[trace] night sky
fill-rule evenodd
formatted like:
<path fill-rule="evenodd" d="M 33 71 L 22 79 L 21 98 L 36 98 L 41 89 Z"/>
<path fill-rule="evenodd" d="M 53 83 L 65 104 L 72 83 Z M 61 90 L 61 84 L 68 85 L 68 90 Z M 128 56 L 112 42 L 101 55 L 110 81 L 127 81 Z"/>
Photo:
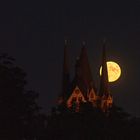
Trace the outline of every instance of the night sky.
<path fill-rule="evenodd" d="M 107 50 L 108 60 L 112 60 L 116 62 L 121 66 L 122 72 L 121 78 L 117 81 L 110 84 L 110 90 L 114 97 L 114 102 L 125 110 L 134 115 L 140 116 L 140 1 L 130 1 L 132 2 L 124 1 L 96 1 L 89 3 L 87 1 L 81 2 L 66 1 L 62 3 L 59 1 L 49 1 L 39 2 L 33 1 L 22 3 L 4 3 L 0 9 L 0 52 L 5 52 L 16 59 L 16 63 L 20 66 L 27 72 L 28 88 L 36 90 L 40 94 L 39 103 L 43 107 L 45 112 L 48 112 L 51 107 L 56 104 L 57 97 L 61 91 L 62 82 L 62 68 L 63 58 L 64 40 L 67 39 L 70 53 L 70 63 L 72 79 L 76 56 L 79 56 L 81 47 L 82 41 L 86 41 L 86 45 L 88 52 L 89 59 L 93 75 L 97 87 L 99 83 L 99 69 L 101 61 L 101 53 L 102 41 L 105 37 L 107 40 Z"/>

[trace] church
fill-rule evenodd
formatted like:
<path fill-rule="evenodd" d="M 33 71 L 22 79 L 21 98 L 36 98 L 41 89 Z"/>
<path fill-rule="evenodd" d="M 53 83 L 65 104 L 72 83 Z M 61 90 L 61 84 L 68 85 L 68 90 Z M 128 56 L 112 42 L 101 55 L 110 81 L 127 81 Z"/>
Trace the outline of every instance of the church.
<path fill-rule="evenodd" d="M 86 46 L 84 42 L 83 42 L 81 50 L 80 55 L 76 60 L 75 67 L 75 72 L 74 77 L 71 81 L 70 79 L 69 66 L 69 61 L 68 50 L 67 41 L 65 41 L 64 51 L 63 70 L 62 89 L 61 95 L 59 97 L 58 101 L 58 105 L 64 105 L 69 109 L 74 108 L 75 113 L 76 112 L 79 112 L 80 106 L 83 104 L 89 103 L 94 107 L 99 109 L 104 112 L 107 112 L 112 106 L 113 102 L 113 98 L 109 90 L 109 85 L 107 68 L 106 53 L 106 43 L 104 42 L 102 46 L 102 58 L 101 67 L 102 65 L 100 80 L 99 90 L 96 90 L 94 81 L 93 80 L 89 62 L 88 60 L 88 56 Z"/>

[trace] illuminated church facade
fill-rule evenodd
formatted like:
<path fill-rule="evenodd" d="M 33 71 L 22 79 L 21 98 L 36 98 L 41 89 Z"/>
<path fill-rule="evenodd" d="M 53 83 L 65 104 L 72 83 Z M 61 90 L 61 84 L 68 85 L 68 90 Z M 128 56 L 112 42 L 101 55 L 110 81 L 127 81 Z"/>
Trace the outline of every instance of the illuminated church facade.
<path fill-rule="evenodd" d="M 69 109 L 74 108 L 75 112 L 79 112 L 80 106 L 83 104 L 90 103 L 92 106 L 101 110 L 104 112 L 108 111 L 112 106 L 113 102 L 113 98 L 111 94 L 110 93 L 108 86 L 108 76 L 106 58 L 106 54 L 105 43 L 103 44 L 102 49 L 102 63 L 101 61 L 102 69 L 102 73 L 100 77 L 100 83 L 99 90 L 97 90 L 95 89 L 95 85 L 93 80 L 89 62 L 86 48 L 85 44 L 84 42 L 79 57 L 76 61 L 75 68 L 75 73 L 74 77 L 72 81 L 70 81 L 69 65 L 68 50 L 66 42 L 65 44 L 64 51 L 63 70 L 63 77 L 62 92 L 59 98 L 58 103 L 60 105 L 64 105 Z"/>

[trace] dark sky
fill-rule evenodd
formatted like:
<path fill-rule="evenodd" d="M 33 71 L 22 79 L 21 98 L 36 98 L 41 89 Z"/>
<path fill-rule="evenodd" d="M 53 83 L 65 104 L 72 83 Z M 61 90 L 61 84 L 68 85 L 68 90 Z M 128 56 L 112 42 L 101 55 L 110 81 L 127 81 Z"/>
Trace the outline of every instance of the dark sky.
<path fill-rule="evenodd" d="M 18 65 L 22 67 L 27 72 L 28 76 L 29 87 L 39 92 L 40 96 L 39 102 L 43 107 L 45 111 L 48 111 L 56 102 L 57 97 L 61 90 L 62 70 L 63 55 L 64 41 L 65 39 L 69 40 L 69 46 L 71 63 L 70 64 L 72 73 L 74 66 L 74 61 L 80 52 L 82 41 L 85 40 L 87 45 L 88 55 L 95 81 L 98 81 L 99 76 L 98 73 L 100 65 L 101 55 L 101 43 L 104 37 L 106 37 L 108 41 L 107 49 L 108 59 L 116 61 L 122 67 L 122 75 L 120 79 L 110 85 L 110 89 L 114 97 L 114 102 L 132 114 L 140 116 L 140 0 L 130 2 L 126 1 L 100 1 L 100 0 L 89 3 L 87 1 L 83 2 L 79 2 L 67 1 L 63 2 L 57 1 L 49 1 L 39 2 L 33 1 L 14 3 L 4 3 L 0 9 L 0 52 L 6 52 L 15 58 Z"/>

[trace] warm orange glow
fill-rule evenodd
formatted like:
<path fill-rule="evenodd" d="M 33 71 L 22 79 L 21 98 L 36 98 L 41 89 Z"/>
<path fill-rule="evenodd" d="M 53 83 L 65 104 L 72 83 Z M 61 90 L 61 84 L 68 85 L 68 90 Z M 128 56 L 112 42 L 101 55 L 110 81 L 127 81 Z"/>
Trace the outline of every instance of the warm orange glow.
<path fill-rule="evenodd" d="M 113 82 L 117 80 L 118 80 L 121 75 L 121 70 L 120 66 L 116 63 L 112 61 L 108 61 L 107 63 L 108 75 L 109 82 Z M 102 67 L 100 67 L 100 74 L 101 76 Z"/>
<path fill-rule="evenodd" d="M 82 93 L 78 87 L 77 85 L 76 87 L 71 95 L 67 101 L 67 106 L 70 108 L 74 102 L 75 103 L 78 105 L 82 102 L 86 102 L 86 101 Z"/>
<path fill-rule="evenodd" d="M 94 90 L 93 87 L 89 93 L 88 97 L 90 102 L 95 102 L 96 98 L 96 95 Z"/>

